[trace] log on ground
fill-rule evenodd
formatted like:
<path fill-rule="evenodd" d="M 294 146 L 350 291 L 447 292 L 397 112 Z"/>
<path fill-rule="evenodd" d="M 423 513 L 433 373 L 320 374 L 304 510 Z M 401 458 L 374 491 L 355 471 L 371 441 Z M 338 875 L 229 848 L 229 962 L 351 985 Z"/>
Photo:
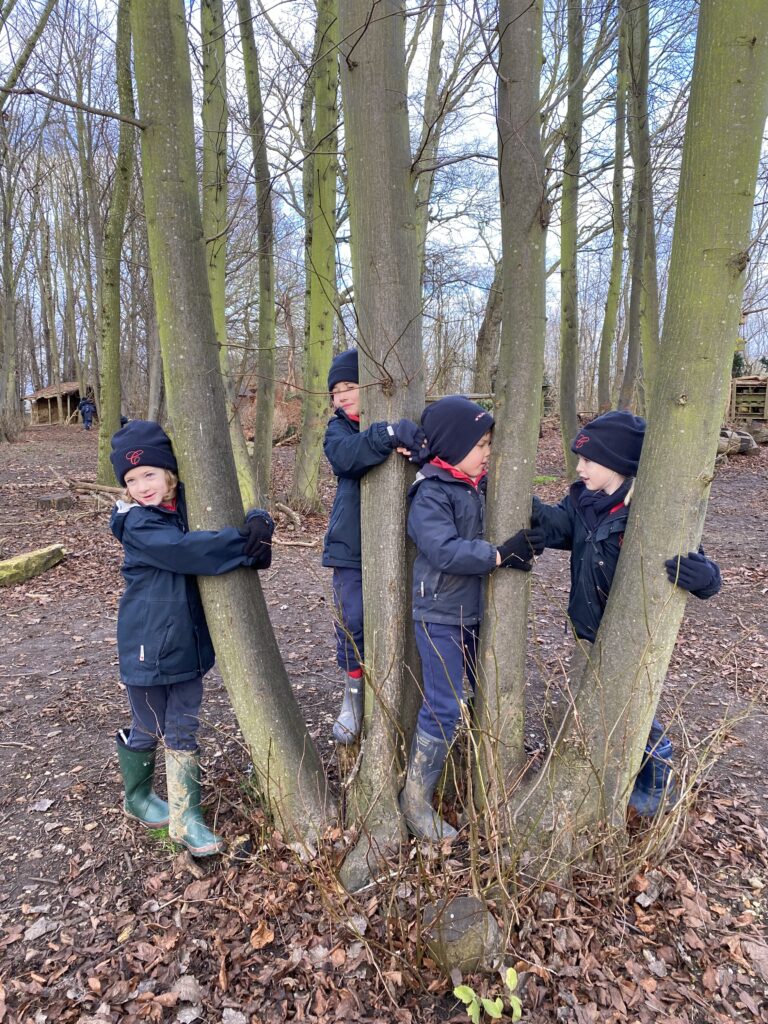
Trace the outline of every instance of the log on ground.
<path fill-rule="evenodd" d="M 53 567 L 65 557 L 65 551 L 62 545 L 55 544 L 44 548 L 18 555 L 0 562 L 0 586 L 8 586 L 24 581 L 40 574 Z"/>

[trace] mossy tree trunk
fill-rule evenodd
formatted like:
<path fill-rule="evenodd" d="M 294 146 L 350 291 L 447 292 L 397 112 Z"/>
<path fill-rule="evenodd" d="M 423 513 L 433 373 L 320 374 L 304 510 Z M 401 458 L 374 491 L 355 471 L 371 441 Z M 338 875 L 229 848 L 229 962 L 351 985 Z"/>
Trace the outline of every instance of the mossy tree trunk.
<path fill-rule="evenodd" d="M 269 501 L 275 394 L 275 300 L 274 237 L 272 198 L 272 183 L 268 160 L 264 111 L 261 92 L 259 58 L 254 38 L 250 0 L 236 0 L 240 27 L 256 188 L 258 219 L 259 307 L 256 416 L 254 426 L 253 470 L 255 479 L 257 504 L 267 505 Z"/>
<path fill-rule="evenodd" d="M 614 162 L 612 185 L 612 249 L 609 282 L 605 305 L 599 352 L 598 381 L 598 411 L 602 413 L 610 409 L 612 404 L 611 359 L 615 340 L 622 286 L 624 239 L 624 200 L 623 196 L 627 98 L 627 36 L 626 20 L 621 18 L 617 40 L 617 66 Z"/>
<path fill-rule="evenodd" d="M 362 388 L 362 428 L 374 421 L 420 416 L 424 399 L 421 347 L 420 271 L 408 123 L 403 7 L 394 0 L 340 0 L 341 63 L 353 252 L 353 274 Z M 393 456 L 362 479 L 362 548 L 365 630 L 366 694 L 366 731 L 362 763 L 354 785 L 352 803 L 363 825 L 363 836 L 343 867 L 342 881 L 355 889 L 368 878 L 382 852 L 389 852 L 405 834 L 397 803 L 402 732 L 411 730 L 419 694 L 406 662 L 414 646 L 406 557 L 406 489 L 414 473 L 405 460 Z M 382 513 L 386 508 L 386 529 L 382 529 Z"/>
<path fill-rule="evenodd" d="M 228 118 L 223 0 L 203 0 L 200 7 L 203 69 L 202 125 L 203 129 L 202 182 L 202 207 L 203 229 L 206 242 L 206 262 L 218 347 L 218 357 L 226 398 L 230 437 L 243 506 L 247 509 L 258 504 L 252 465 L 239 417 L 235 410 L 236 391 L 227 339 L 226 312 L 226 269 L 228 226 L 227 122 Z"/>
<path fill-rule="evenodd" d="M 577 264 L 579 184 L 581 168 L 584 87 L 583 80 L 583 58 L 584 34 L 581 0 L 567 0 L 568 90 L 564 135 L 563 181 L 561 207 L 561 263 L 560 386 L 560 421 L 567 475 L 571 479 L 575 478 L 576 456 L 570 451 L 570 442 L 578 431 L 577 400 L 579 365 L 579 321 Z"/>
<path fill-rule="evenodd" d="M 113 190 L 105 227 L 103 248 L 104 270 L 102 293 L 100 370 L 101 374 L 98 463 L 97 468 L 97 481 L 103 484 L 113 483 L 114 473 L 109 458 L 111 437 L 119 427 L 122 401 L 120 365 L 121 310 L 120 293 L 120 268 L 126 216 L 135 159 L 135 127 L 121 120 Z M 120 113 L 136 118 L 132 88 L 131 63 L 130 0 L 119 0 L 115 59 L 118 96 Z"/>
<path fill-rule="evenodd" d="M 545 326 L 545 245 L 549 211 L 545 196 L 545 173 L 539 114 L 539 88 L 542 48 L 542 0 L 503 0 L 500 6 L 500 45 L 497 87 L 497 118 L 502 236 L 503 306 L 499 365 L 495 391 L 495 427 L 488 490 L 487 540 L 497 543 L 529 523 L 543 378 Z M 526 574 L 499 570 L 489 578 L 479 652 L 476 740 L 480 751 L 478 798 L 496 812 L 505 802 L 507 789 L 518 775 L 524 760 L 523 744 L 526 630 L 529 584 Z"/>
<path fill-rule="evenodd" d="M 760 151 L 768 107 L 768 6 L 761 0 L 702 0 L 686 128 L 660 362 L 650 398 L 649 421 L 622 556 L 591 659 L 578 690 L 574 708 L 545 768 L 516 806 L 517 820 L 557 873 L 562 873 L 613 826 L 622 832 L 626 805 L 643 752 L 685 606 L 686 594 L 668 583 L 663 563 L 670 555 L 696 549 L 701 537 L 732 360 L 732 342 L 739 320 Z"/>
<path fill-rule="evenodd" d="M 215 327 L 207 280 L 205 243 L 198 197 L 194 142 L 191 80 L 185 16 L 181 0 L 133 0 L 131 13 L 138 101 L 145 128 L 142 138 L 142 168 L 148 236 L 160 341 L 163 352 L 170 429 L 187 491 L 191 529 L 214 529 L 242 521 L 242 509 L 228 431 L 223 388 L 214 345 Z M 267 804 L 282 829 L 301 836 L 314 836 L 335 812 L 328 796 L 321 764 L 294 697 L 275 641 L 257 572 L 242 570 L 219 577 L 200 578 L 201 593 L 220 668 Z"/>
<path fill-rule="evenodd" d="M 304 361 L 304 390 L 301 440 L 296 455 L 292 495 L 294 502 L 304 507 L 315 508 L 319 505 L 318 481 L 324 431 L 329 414 L 327 379 L 332 357 L 334 325 L 337 316 L 336 229 L 338 82 L 338 0 L 318 0 L 315 51 L 317 55 L 313 70 L 315 116 L 311 165 L 313 178 L 311 211 L 306 214 L 311 220 L 311 241 L 309 249 L 309 332 Z"/>

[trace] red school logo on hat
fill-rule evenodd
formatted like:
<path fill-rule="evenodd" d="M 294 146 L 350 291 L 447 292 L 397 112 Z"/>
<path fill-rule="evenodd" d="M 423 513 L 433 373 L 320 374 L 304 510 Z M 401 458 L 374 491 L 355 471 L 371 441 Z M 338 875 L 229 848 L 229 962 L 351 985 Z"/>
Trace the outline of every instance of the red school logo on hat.
<path fill-rule="evenodd" d="M 134 466 L 138 465 L 143 454 L 143 450 L 140 449 L 126 452 L 126 460 Z"/>
<path fill-rule="evenodd" d="M 579 449 L 585 445 L 589 440 L 589 436 L 583 433 L 576 439 L 574 447 L 577 449 Z"/>

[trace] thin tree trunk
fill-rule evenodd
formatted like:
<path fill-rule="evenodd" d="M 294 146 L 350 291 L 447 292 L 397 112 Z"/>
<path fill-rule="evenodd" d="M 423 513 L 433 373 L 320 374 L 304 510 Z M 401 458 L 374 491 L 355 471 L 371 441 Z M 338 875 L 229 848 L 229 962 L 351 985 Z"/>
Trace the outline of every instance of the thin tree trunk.
<path fill-rule="evenodd" d="M 490 288 L 483 318 L 476 340 L 476 361 L 473 387 L 476 394 L 484 394 L 492 391 L 493 368 L 497 358 L 503 303 L 503 259 L 496 263 L 493 281 Z"/>
<path fill-rule="evenodd" d="M 611 390 L 611 358 L 615 340 L 622 281 L 624 241 L 624 223 L 623 198 L 627 92 L 627 60 L 626 21 L 622 18 L 619 30 L 618 39 L 614 165 L 612 185 L 612 253 L 609 282 L 600 342 L 598 376 L 598 409 L 601 413 L 610 409 L 612 405 Z"/>
<path fill-rule="evenodd" d="M 246 509 L 258 504 L 253 468 L 239 416 L 235 413 L 236 391 L 227 339 L 226 312 L 226 260 L 228 231 L 227 126 L 228 115 L 223 0 L 203 0 L 200 10 L 203 63 L 203 91 L 202 114 L 203 138 L 202 179 L 202 208 L 203 228 L 206 241 L 206 262 L 218 347 L 218 354 L 226 400 L 230 436 L 242 501 Z"/>
<path fill-rule="evenodd" d="M 345 119 L 355 302 L 363 395 L 361 427 L 375 421 L 420 416 L 424 398 L 421 347 L 420 274 L 406 97 L 404 13 L 397 0 L 340 0 L 341 77 Z M 389 517 L 386 531 L 381 530 L 381 509 L 404 507 L 405 491 L 413 473 L 403 459 L 392 457 L 362 479 L 362 550 L 365 629 L 366 713 L 364 755 L 352 794 L 352 803 L 363 825 L 363 837 L 344 863 L 341 876 L 347 888 L 358 888 L 405 834 L 397 799 L 402 730 L 412 728 L 418 691 L 405 663 L 414 647 L 407 578 L 405 514 Z"/>
<path fill-rule="evenodd" d="M 577 398 L 579 363 L 579 318 L 577 261 L 579 184 L 581 169 L 581 152 L 583 121 L 583 20 L 580 0 L 567 0 L 568 72 L 568 93 L 564 142 L 563 180 L 561 210 L 561 318 L 560 341 L 560 421 L 567 475 L 571 479 L 575 478 L 576 456 L 570 451 L 570 442 L 578 431 Z"/>
<path fill-rule="evenodd" d="M 259 59 L 253 33 L 250 0 L 237 0 L 248 102 L 249 122 L 254 160 L 258 215 L 259 289 L 259 309 L 256 416 L 254 426 L 254 443 L 253 464 L 258 504 L 265 505 L 269 502 L 275 393 L 275 335 L 274 237 L 272 199 L 272 184 L 267 155 L 264 111 L 261 94 Z"/>
<path fill-rule="evenodd" d="M 496 544 L 529 523 L 542 390 L 546 317 L 545 306 L 545 247 L 549 210 L 545 197 L 545 166 L 540 132 L 539 87 L 542 52 L 542 0 L 502 0 L 500 7 L 500 48 L 497 84 L 497 117 L 502 236 L 503 304 L 500 356 L 495 392 L 496 422 L 489 479 L 486 539 Z M 479 749 L 478 802 L 499 813 L 523 763 L 525 665 L 528 582 L 523 573 L 498 571 L 489 578 L 479 650 L 475 740 Z"/>
<path fill-rule="evenodd" d="M 334 325 L 337 313 L 336 260 L 337 123 L 338 115 L 338 0 L 318 0 L 315 50 L 317 57 L 313 72 L 315 103 L 315 148 L 312 159 L 313 175 L 309 280 L 309 343 L 305 352 L 302 432 L 294 467 L 293 500 L 302 506 L 316 508 L 319 504 L 318 482 L 324 430 L 329 413 L 327 379 L 332 357 Z"/>
<path fill-rule="evenodd" d="M 633 190 L 635 229 L 631 258 L 631 281 L 629 327 L 627 355 L 619 398 L 619 408 L 626 409 L 632 405 L 641 358 L 641 330 L 648 215 L 651 184 L 650 149 L 648 118 L 649 48 L 648 4 L 637 4 L 632 0 L 620 0 L 622 14 L 627 24 L 630 111 L 629 126 L 629 138 L 634 170 Z"/>
<path fill-rule="evenodd" d="M 242 509 L 230 444 L 223 389 L 215 351 L 209 341 L 216 333 L 207 281 L 204 240 L 199 206 L 195 160 L 191 79 L 184 8 L 180 0 L 133 0 L 131 15 L 135 52 L 136 84 L 141 115 L 147 126 L 142 137 L 142 166 L 148 238 L 173 440 L 187 494 L 191 529 L 215 529 L 242 521 Z M 257 573 L 246 569 L 215 577 L 200 577 L 200 589 L 221 672 L 256 769 L 255 777 L 270 811 L 289 834 L 314 838 L 334 814 L 319 758 L 294 697 L 277 646 Z"/>
<path fill-rule="evenodd" d="M 55 6 L 58 0 L 49 0 L 42 12 L 34 29 L 27 39 L 24 47 L 0 90 L 0 112 L 1 114 L 9 97 L 9 90 L 14 89 L 25 68 Z"/>
<path fill-rule="evenodd" d="M 418 220 L 418 255 L 421 277 L 424 277 L 426 239 L 429 222 L 429 205 L 435 177 L 434 164 L 439 150 L 442 122 L 440 103 L 441 56 L 444 43 L 443 36 L 446 6 L 444 0 L 436 0 L 432 23 L 432 31 L 424 101 L 423 122 L 417 153 L 417 162 L 414 168 L 416 175 L 415 179 L 416 213 Z"/>
<path fill-rule="evenodd" d="M 579 855 L 607 836 L 606 825 L 623 832 L 625 808 L 641 759 L 685 606 L 686 593 L 668 583 L 663 564 L 670 555 L 696 550 L 701 537 L 732 360 L 732 342 L 739 320 L 762 135 L 768 111 L 768 6 L 761 0 L 702 0 L 676 213 L 662 351 L 650 402 L 648 427 L 621 558 L 594 649 L 564 729 L 551 758 L 517 808 L 520 828 L 533 830 L 553 869 L 565 874 Z"/>
<path fill-rule="evenodd" d="M 119 136 L 113 191 L 106 222 L 103 247 L 104 273 L 102 292 L 101 328 L 102 333 L 100 370 L 101 372 L 99 438 L 97 481 L 106 484 L 113 480 L 113 471 L 109 459 L 111 437 L 120 425 L 122 398 L 120 368 L 121 304 L 120 300 L 121 260 L 127 207 L 129 198 L 135 158 L 135 129 L 125 121 L 120 121 Z M 119 0 L 117 20 L 116 56 L 116 74 L 120 113 L 135 118 L 135 106 L 133 97 L 131 75 L 130 0 Z"/>

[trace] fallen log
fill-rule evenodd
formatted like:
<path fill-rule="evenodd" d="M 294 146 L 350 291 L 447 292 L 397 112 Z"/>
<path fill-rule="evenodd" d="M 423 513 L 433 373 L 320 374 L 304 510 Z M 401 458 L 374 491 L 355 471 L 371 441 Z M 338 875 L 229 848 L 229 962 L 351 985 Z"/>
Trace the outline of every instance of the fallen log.
<path fill-rule="evenodd" d="M 9 586 L 27 580 L 44 572 L 56 565 L 65 557 L 66 552 L 62 545 L 56 544 L 34 551 L 21 554 L 0 562 L 0 586 Z"/>
<path fill-rule="evenodd" d="M 62 494 L 59 493 L 55 494 L 50 494 L 39 496 L 36 500 L 36 507 L 45 510 L 66 510 L 71 508 L 75 505 L 75 500 L 70 493 Z"/>

